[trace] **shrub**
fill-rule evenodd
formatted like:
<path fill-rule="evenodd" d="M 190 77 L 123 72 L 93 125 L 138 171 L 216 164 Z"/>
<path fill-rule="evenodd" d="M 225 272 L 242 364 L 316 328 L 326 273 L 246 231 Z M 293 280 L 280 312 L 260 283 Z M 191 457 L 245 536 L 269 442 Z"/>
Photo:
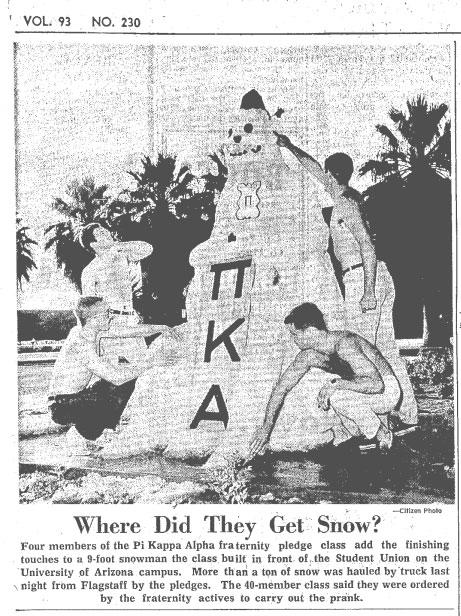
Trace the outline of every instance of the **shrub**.
<path fill-rule="evenodd" d="M 408 373 L 416 393 L 423 393 L 432 390 L 443 397 L 453 397 L 453 350 L 449 347 L 439 347 L 435 348 L 422 348 L 416 359 L 408 363 Z"/>

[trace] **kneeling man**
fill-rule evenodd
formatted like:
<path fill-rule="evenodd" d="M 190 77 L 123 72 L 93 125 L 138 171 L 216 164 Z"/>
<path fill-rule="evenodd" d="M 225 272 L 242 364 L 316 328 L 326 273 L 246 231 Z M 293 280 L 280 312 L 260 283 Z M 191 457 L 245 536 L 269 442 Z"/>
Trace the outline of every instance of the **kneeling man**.
<path fill-rule="evenodd" d="M 71 330 L 61 350 L 54 366 L 48 399 L 53 421 L 59 424 L 74 426 L 68 434 L 74 436 L 73 444 L 87 445 L 101 436 L 105 429 L 115 429 L 119 422 L 122 413 L 133 391 L 137 377 L 154 366 L 155 356 L 148 357 L 142 364 L 114 364 L 98 355 L 97 349 L 100 337 L 107 333 L 112 318 L 109 306 L 101 297 L 88 296 L 79 298 L 75 312 L 79 324 Z M 170 332 L 170 328 L 163 325 L 137 325 L 136 335 L 149 336 L 159 333 Z M 133 336 L 133 326 L 126 331 L 117 331 L 117 336 L 121 338 Z"/>
<path fill-rule="evenodd" d="M 388 428 L 388 417 L 399 402 L 401 393 L 399 384 L 388 362 L 376 348 L 361 336 L 348 331 L 328 331 L 321 311 L 314 304 L 304 303 L 291 311 L 284 321 L 300 351 L 293 362 L 282 375 L 274 387 L 267 407 L 263 424 L 256 432 L 250 444 L 249 459 L 263 453 L 287 395 L 312 367 L 339 375 L 324 385 L 318 395 L 318 406 L 325 411 L 332 410 L 338 418 L 338 428 L 334 428 L 334 439 L 333 444 L 337 445 L 358 433 L 368 439 L 376 438 L 381 449 L 389 449 L 392 444 L 392 433 Z"/>

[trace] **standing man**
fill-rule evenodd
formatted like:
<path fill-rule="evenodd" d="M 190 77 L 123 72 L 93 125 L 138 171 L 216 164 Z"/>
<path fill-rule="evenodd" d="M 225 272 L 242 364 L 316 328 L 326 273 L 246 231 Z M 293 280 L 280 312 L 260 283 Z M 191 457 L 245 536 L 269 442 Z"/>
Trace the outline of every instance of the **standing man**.
<path fill-rule="evenodd" d="M 353 161 L 347 154 L 337 153 L 328 157 L 325 162 L 325 172 L 315 159 L 293 144 L 287 136 L 276 133 L 279 147 L 285 147 L 294 154 L 303 167 L 319 181 L 333 200 L 333 206 L 330 223 L 330 231 L 335 256 L 340 265 L 345 292 L 345 325 L 348 330 L 361 336 L 378 348 L 392 367 L 400 383 L 403 394 L 401 403 L 394 412 L 395 425 L 403 424 L 407 427 L 417 424 L 417 408 L 412 387 L 403 361 L 396 343 L 393 322 L 393 308 L 395 293 L 393 281 L 384 262 L 377 260 L 374 247 L 360 212 L 360 193 L 348 185 L 353 172 Z"/>
<path fill-rule="evenodd" d="M 284 321 L 300 352 L 275 385 L 268 403 L 263 424 L 256 431 L 250 444 L 248 460 L 263 453 L 287 395 L 313 367 L 338 374 L 340 378 L 334 378 L 323 386 L 318 394 L 318 406 L 325 411 L 332 409 L 338 417 L 337 427 L 333 428 L 334 437 L 333 444 L 338 445 L 352 436 L 359 434 L 369 439 L 376 438 L 379 448 L 385 450 L 392 446 L 392 433 L 388 427 L 388 415 L 394 410 L 400 399 L 400 386 L 389 364 L 377 349 L 362 337 L 348 331 L 332 331 L 327 329 L 323 315 L 315 304 L 304 303 L 291 311 Z"/>
<path fill-rule="evenodd" d="M 139 268 L 139 262 L 151 254 L 152 248 L 147 242 L 118 242 L 113 239 L 111 234 L 108 230 L 97 223 L 91 223 L 83 228 L 80 237 L 80 243 L 88 251 L 96 256 L 83 271 L 81 276 L 82 292 L 83 296 L 94 296 L 103 297 L 113 312 L 113 326 L 135 326 L 138 322 L 138 317 L 133 308 L 133 280 L 137 277 L 132 267 Z M 135 341 L 134 334 L 131 340 L 118 341 L 112 336 L 110 341 L 106 339 L 101 346 L 101 353 L 114 358 L 119 356 L 122 360 L 138 361 L 146 347 L 144 341 L 139 338 Z"/>
<path fill-rule="evenodd" d="M 48 402 L 53 421 L 61 425 L 73 426 L 68 433 L 68 442 L 76 454 L 81 447 L 86 454 L 91 450 L 91 446 L 103 433 L 105 429 L 115 429 L 119 422 L 122 413 L 134 389 L 137 377 L 147 370 L 153 368 L 157 360 L 154 355 L 146 356 L 143 363 L 135 365 L 118 365 L 98 356 L 97 343 L 99 337 L 110 328 L 112 316 L 108 304 L 100 297 L 90 296 L 79 298 L 75 312 L 78 323 L 70 332 L 60 351 L 54 367 L 50 385 Z M 144 336 L 171 332 L 169 327 L 161 325 L 138 325 L 135 334 Z M 121 329 L 116 334 L 121 338 L 133 335 L 133 327 L 125 331 Z"/>

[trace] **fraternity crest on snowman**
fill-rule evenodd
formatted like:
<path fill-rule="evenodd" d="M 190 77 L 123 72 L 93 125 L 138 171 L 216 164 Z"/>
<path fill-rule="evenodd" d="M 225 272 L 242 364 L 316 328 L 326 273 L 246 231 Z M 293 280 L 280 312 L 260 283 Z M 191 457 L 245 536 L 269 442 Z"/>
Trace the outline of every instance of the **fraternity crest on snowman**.
<path fill-rule="evenodd" d="M 342 301 L 327 250 L 329 232 L 321 213 L 322 200 L 327 197 L 300 168 L 293 172 L 284 161 L 273 130 L 279 130 L 279 114 L 269 115 L 259 94 L 254 89 L 243 97 L 240 109 L 231 122 L 224 148 L 229 175 L 226 185 L 217 204 L 215 222 L 211 237 L 192 251 L 190 261 L 195 271 L 186 299 L 187 317 L 179 357 L 173 365 L 162 364 L 140 377 L 126 411 L 131 420 L 121 433 L 117 448 L 127 454 L 143 451 L 163 451 L 165 455 L 184 459 L 211 456 L 208 465 L 219 464 L 226 459 L 245 456 L 253 433 L 262 422 L 271 392 L 280 375 L 298 351 L 291 340 L 283 320 L 294 307 L 305 301 L 315 302 L 324 314 L 329 327 L 342 327 Z M 330 375 L 313 368 L 287 397 L 271 437 L 270 448 L 277 451 L 309 450 L 332 440 L 335 419 L 332 413 L 319 410 L 316 401 L 318 392 Z"/>

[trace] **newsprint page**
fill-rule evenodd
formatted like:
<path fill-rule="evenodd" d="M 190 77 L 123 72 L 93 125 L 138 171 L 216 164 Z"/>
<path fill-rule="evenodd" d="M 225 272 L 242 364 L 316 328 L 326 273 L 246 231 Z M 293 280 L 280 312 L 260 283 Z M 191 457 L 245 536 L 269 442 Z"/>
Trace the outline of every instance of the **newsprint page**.
<path fill-rule="evenodd" d="M 5 108 L 4 217 L 2 221 L 3 469 L 2 613 L 137 612 L 268 612 L 459 613 L 459 523 L 457 477 L 457 193 L 456 180 L 461 32 L 457 2 L 356 2 L 283 0 L 78 2 L 45 0 L 10 0 L 4 7 Z"/>

